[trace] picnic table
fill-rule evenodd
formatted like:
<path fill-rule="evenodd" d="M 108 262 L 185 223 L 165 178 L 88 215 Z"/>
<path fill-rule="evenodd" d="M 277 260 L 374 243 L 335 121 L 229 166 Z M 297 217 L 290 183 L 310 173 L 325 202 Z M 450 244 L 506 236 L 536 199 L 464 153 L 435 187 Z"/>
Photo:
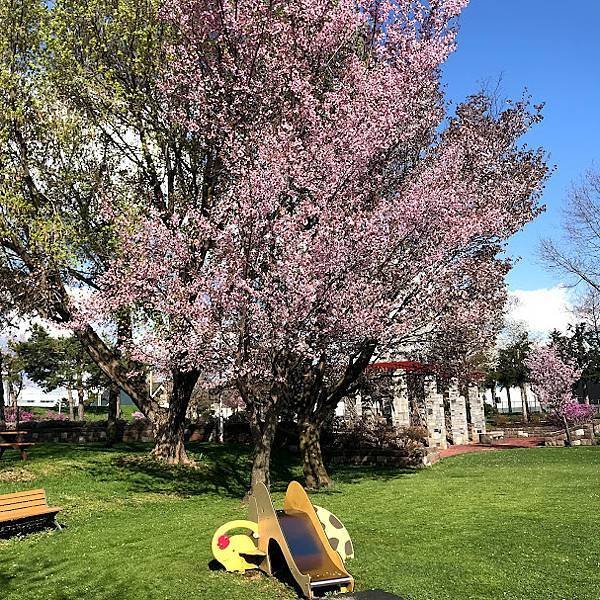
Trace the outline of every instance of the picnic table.
<path fill-rule="evenodd" d="M 27 460 L 28 454 L 27 456 L 26 448 L 35 444 L 23 441 L 23 437 L 29 432 L 26 431 L 0 431 L 0 460 L 7 448 L 12 448 L 16 450 L 20 453 L 21 460 Z"/>

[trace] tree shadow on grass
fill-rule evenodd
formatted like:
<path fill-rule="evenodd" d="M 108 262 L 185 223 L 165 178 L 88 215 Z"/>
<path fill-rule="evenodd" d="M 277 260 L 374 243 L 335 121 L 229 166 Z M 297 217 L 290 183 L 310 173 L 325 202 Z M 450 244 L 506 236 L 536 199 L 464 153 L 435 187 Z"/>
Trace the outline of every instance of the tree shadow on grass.
<path fill-rule="evenodd" d="M 72 456 L 80 459 L 80 464 L 74 468 L 83 470 L 97 481 L 124 482 L 131 492 L 142 493 L 174 494 L 183 496 L 216 495 L 242 499 L 249 489 L 251 465 L 251 449 L 246 446 L 198 443 L 188 445 L 189 456 L 197 462 L 197 468 L 168 465 L 152 459 L 149 454 L 149 446 L 135 445 L 126 447 L 121 444 L 113 449 L 94 448 L 88 456 L 78 450 Z M 292 469 L 296 461 L 293 456 L 286 452 L 278 452 L 278 456 L 273 462 L 274 491 L 278 490 L 282 481 L 289 481 L 293 476 Z M 105 455 L 112 452 L 114 456 L 105 461 Z"/>
<path fill-rule="evenodd" d="M 36 584 L 45 582 L 50 577 L 57 573 L 63 572 L 69 568 L 68 564 L 64 558 L 44 556 L 43 559 L 36 560 L 35 568 L 28 568 L 26 573 L 15 571 L 15 557 L 0 558 L 0 590 L 9 590 L 11 585 L 21 590 L 26 586 L 29 590 Z M 29 596 L 24 589 L 23 598 L 32 598 L 35 596 Z M 26 583 L 23 582 L 26 577 Z"/>
<path fill-rule="evenodd" d="M 28 451 L 29 456 L 27 461 L 21 461 L 18 455 L 10 456 L 6 453 L 0 462 L 0 469 L 4 466 L 35 466 L 39 460 L 46 460 L 50 462 L 53 460 L 71 460 L 78 461 L 82 459 L 86 461 L 95 455 L 102 455 L 119 454 L 125 451 L 140 454 L 149 451 L 150 444 L 143 444 L 129 445 L 123 444 L 110 448 L 98 443 L 91 443 L 79 444 L 66 442 L 62 443 L 47 443 L 41 442 L 31 447 Z"/>
<path fill-rule="evenodd" d="M 242 499 L 248 491 L 250 480 L 252 448 L 246 445 L 203 443 L 191 443 L 187 445 L 188 453 L 196 462 L 198 466 L 194 468 L 167 465 L 152 459 L 149 454 L 152 445 L 143 443 L 118 444 L 109 449 L 100 444 L 66 444 L 55 443 L 36 446 L 36 451 L 30 462 L 34 466 L 36 459 L 45 460 L 52 464 L 53 459 L 68 462 L 68 470 L 75 470 L 92 477 L 98 482 L 122 482 L 130 492 L 141 493 L 174 494 L 183 496 L 216 495 Z M 341 493 L 334 483 L 352 484 L 370 480 L 387 481 L 414 475 L 417 470 L 388 467 L 354 466 L 335 466 L 330 469 L 335 487 L 323 493 Z M 289 482 L 294 479 L 302 481 L 299 456 L 279 448 L 273 455 L 271 472 L 272 480 L 271 491 L 277 493 L 285 491 Z M 15 466 L 12 461 L 5 466 Z"/>
<path fill-rule="evenodd" d="M 329 471 L 333 484 L 331 488 L 319 490 L 318 494 L 329 495 L 343 494 L 345 492 L 337 486 L 337 484 L 348 485 L 361 483 L 370 481 L 387 482 L 416 476 L 420 469 L 409 468 L 387 467 L 357 466 L 353 465 L 336 465 L 335 467 L 331 467 Z"/>

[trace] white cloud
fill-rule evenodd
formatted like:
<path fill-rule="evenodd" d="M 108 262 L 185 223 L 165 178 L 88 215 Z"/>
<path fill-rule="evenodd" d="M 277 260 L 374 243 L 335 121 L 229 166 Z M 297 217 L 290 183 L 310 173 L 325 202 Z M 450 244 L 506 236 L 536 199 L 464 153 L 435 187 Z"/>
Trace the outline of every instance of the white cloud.
<path fill-rule="evenodd" d="M 513 321 L 522 322 L 530 333 L 546 336 L 553 328 L 564 332 L 567 326 L 572 320 L 571 310 L 572 306 L 569 289 L 562 286 L 532 290 L 515 290 L 510 292 L 511 302 L 508 313 L 508 318 Z"/>

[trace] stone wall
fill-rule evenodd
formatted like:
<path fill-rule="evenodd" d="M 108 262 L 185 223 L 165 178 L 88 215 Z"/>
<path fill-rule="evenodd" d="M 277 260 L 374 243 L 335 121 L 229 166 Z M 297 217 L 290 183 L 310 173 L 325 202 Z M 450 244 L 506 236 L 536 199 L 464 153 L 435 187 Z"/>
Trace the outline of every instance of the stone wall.
<path fill-rule="evenodd" d="M 351 465 L 405 468 L 411 468 L 429 466 L 435 463 L 440 458 L 437 449 L 427 448 L 422 448 L 417 451 L 410 453 L 400 450 L 384 449 L 358 449 L 327 452 L 327 462 L 339 465 Z"/>
<path fill-rule="evenodd" d="M 36 443 L 52 442 L 57 443 L 94 443 L 106 441 L 106 421 L 79 422 L 75 421 L 30 421 L 19 424 L 19 430 L 27 432 L 26 440 Z M 154 442 L 154 436 L 150 422 L 143 420 L 129 422 L 119 420 L 117 428 L 117 441 L 128 442 Z M 186 433 L 188 439 L 203 441 L 205 433 L 206 424 L 200 424 L 189 427 Z"/>
<path fill-rule="evenodd" d="M 572 446 L 580 446 L 585 445 L 589 446 L 598 444 L 600 440 L 596 437 L 594 429 L 591 425 L 587 425 L 583 426 L 570 428 L 571 440 Z M 562 430 L 558 430 L 544 437 L 544 445 L 549 446 L 562 446 L 566 445 L 567 441 L 566 433 Z"/>
<path fill-rule="evenodd" d="M 106 440 L 106 421 L 88 422 L 64 421 L 30 421 L 19 424 L 19 430 L 28 432 L 26 438 L 27 440 L 35 443 L 50 442 L 83 443 L 100 442 Z M 119 422 L 119 437 L 122 437 L 125 426 L 125 422 Z"/>

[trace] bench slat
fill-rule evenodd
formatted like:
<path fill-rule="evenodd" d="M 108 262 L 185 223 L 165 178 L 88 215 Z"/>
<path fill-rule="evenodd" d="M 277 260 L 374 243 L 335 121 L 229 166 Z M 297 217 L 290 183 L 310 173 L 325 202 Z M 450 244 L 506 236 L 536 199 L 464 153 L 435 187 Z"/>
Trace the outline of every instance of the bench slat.
<path fill-rule="evenodd" d="M 22 504 L 42 502 L 46 502 L 46 498 L 45 495 L 37 495 L 35 496 L 29 496 L 22 498 L 16 498 L 5 501 L 0 502 L 0 510 L 8 509 L 7 508 L 16 504 Z"/>
<path fill-rule="evenodd" d="M 42 495 L 45 497 L 45 489 L 32 489 L 34 490 L 29 490 L 6 494 L 0 495 L 0 504 L 6 500 L 10 500 L 14 498 L 21 498 L 31 496 Z"/>
<path fill-rule="evenodd" d="M 24 501 L 26 502 L 16 502 L 8 505 L 4 505 L 0 506 L 0 514 L 27 508 L 41 506 L 48 506 L 45 498 L 39 498 L 39 499 Z"/>
<path fill-rule="evenodd" d="M 18 524 L 19 522 L 26 521 L 45 516 L 54 518 L 56 514 L 62 510 L 60 507 L 49 507 L 47 503 L 46 494 L 44 489 L 37 489 L 8 494 L 0 495 L 0 530 L 6 526 L 11 527 L 13 523 Z"/>
<path fill-rule="evenodd" d="M 40 493 L 24 495 L 17 495 L 13 497 L 9 498 L 0 498 L 0 506 L 7 504 L 10 504 L 16 502 L 21 502 L 29 500 L 34 500 L 40 498 L 45 499 L 45 492 L 40 492 Z"/>
<path fill-rule="evenodd" d="M 55 507 L 50 508 L 46 506 L 38 507 L 31 509 L 25 509 L 11 513 L 0 513 L 0 523 L 7 522 L 14 522 L 38 516 L 49 515 L 54 515 L 61 511 L 61 508 Z"/>
<path fill-rule="evenodd" d="M 9 447 L 13 448 L 18 447 L 23 447 L 32 446 L 36 444 L 32 442 L 10 442 L 8 443 L 0 443 L 0 447 Z"/>

